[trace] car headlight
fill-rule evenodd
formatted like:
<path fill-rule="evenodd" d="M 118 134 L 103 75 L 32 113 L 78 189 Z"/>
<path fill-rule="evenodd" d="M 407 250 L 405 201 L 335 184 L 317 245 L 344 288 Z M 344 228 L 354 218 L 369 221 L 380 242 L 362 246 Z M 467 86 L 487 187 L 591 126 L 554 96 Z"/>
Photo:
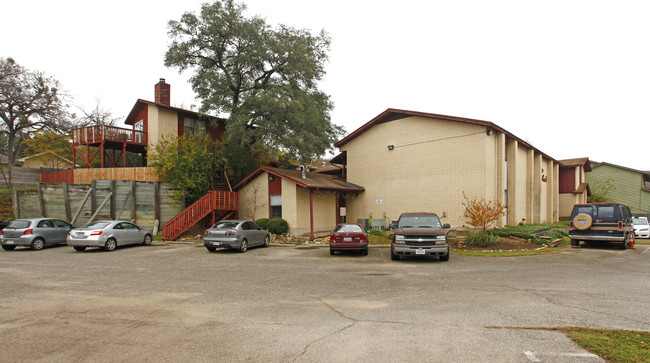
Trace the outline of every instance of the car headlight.
<path fill-rule="evenodd" d="M 403 235 L 395 235 L 395 243 L 399 243 L 401 244 L 405 243 L 405 236 Z"/>

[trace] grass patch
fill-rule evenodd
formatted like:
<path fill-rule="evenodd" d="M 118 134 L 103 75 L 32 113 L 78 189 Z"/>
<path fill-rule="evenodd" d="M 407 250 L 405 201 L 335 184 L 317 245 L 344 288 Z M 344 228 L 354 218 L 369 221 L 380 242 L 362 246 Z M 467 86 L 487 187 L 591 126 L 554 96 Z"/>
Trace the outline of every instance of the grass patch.
<path fill-rule="evenodd" d="M 162 241 L 162 233 L 159 233 L 154 236 L 153 237 L 153 241 Z"/>
<path fill-rule="evenodd" d="M 551 329 L 563 332 L 571 339 L 587 350 L 611 362 L 650 362 L 650 332 L 645 332 L 618 330 L 593 329 L 573 327 L 564 327 Z"/>
<path fill-rule="evenodd" d="M 390 245 L 392 241 L 393 236 L 393 232 L 387 232 L 376 230 L 369 230 L 367 234 L 368 234 L 368 243 L 371 245 Z"/>
<path fill-rule="evenodd" d="M 545 236 L 550 237 L 551 240 L 567 237 L 568 221 L 563 221 L 550 224 L 525 224 L 514 226 L 509 226 L 502 228 L 490 230 L 487 232 L 490 234 L 502 237 L 514 237 L 529 240 L 535 244 L 542 244 L 547 242 L 540 237 Z"/>

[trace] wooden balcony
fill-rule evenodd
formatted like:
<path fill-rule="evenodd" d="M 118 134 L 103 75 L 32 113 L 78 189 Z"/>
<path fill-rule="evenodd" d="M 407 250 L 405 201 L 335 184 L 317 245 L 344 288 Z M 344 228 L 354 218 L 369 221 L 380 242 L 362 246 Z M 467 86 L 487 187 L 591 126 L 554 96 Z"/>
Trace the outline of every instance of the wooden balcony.
<path fill-rule="evenodd" d="M 102 169 L 107 166 L 116 167 L 121 159 L 122 167 L 126 166 L 126 151 L 141 154 L 144 162 L 146 156 L 147 132 L 104 125 L 96 125 L 72 130 L 73 148 L 73 163 L 77 164 L 77 156 L 84 160 L 85 167 L 92 168 L 92 160 L 99 154 Z M 97 147 L 95 151 L 91 156 L 90 147 Z M 78 150 L 79 146 L 85 146 L 85 152 Z M 111 153 L 107 153 L 110 149 Z"/>
<path fill-rule="evenodd" d="M 113 126 L 97 125 L 72 130 L 73 131 L 73 145 L 94 145 L 109 142 L 113 142 L 121 144 L 124 143 L 142 146 L 146 146 L 147 142 L 147 133 L 143 131 L 139 131 L 131 129 L 118 128 Z"/>

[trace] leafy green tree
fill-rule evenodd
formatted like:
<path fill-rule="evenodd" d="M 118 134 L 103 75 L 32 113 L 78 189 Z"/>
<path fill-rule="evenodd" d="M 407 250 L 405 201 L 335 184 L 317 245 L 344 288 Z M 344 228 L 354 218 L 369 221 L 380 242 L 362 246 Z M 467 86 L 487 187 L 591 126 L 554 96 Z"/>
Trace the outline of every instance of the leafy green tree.
<path fill-rule="evenodd" d="M 149 154 L 150 165 L 156 169 L 156 173 L 164 180 L 173 185 L 177 191 L 176 198 L 185 199 L 189 203 L 197 200 L 205 194 L 210 188 L 212 180 L 220 173 L 225 163 L 224 159 L 218 145 L 208 137 L 181 136 L 179 137 L 164 137 L 154 146 L 154 150 Z"/>
<path fill-rule="evenodd" d="M 191 80 L 192 86 L 202 103 L 201 112 L 227 115 L 228 119 L 225 139 L 230 144 L 244 145 L 253 152 L 265 153 L 269 149 L 282 151 L 304 164 L 325 153 L 343 133 L 343 129 L 330 121 L 330 112 L 333 106 L 329 96 L 318 89 L 318 82 L 325 76 L 324 64 L 327 60 L 330 46 L 330 37 L 322 30 L 318 36 L 313 36 L 309 31 L 281 25 L 273 29 L 260 16 L 245 17 L 246 5 L 229 0 L 203 4 L 200 14 L 185 13 L 179 21 L 169 21 L 169 33 L 172 43 L 165 55 L 165 66 L 177 67 L 181 72 L 190 69 L 194 70 Z"/>
<path fill-rule="evenodd" d="M 47 77 L 41 72 L 28 70 L 18 64 L 11 58 L 0 58 L 0 118 L 3 122 L 0 126 L 0 132 L 7 137 L 7 156 L 9 165 L 13 166 L 20 152 L 24 140 L 28 139 L 30 133 L 41 130 L 57 130 L 68 121 L 65 102 L 68 96 L 61 92 L 59 82 L 51 77 Z M 9 167 L 9 174 L 8 183 L 11 184 L 12 173 Z"/>
<path fill-rule="evenodd" d="M 610 192 L 616 189 L 613 183 L 613 178 L 609 178 L 604 181 L 595 181 L 590 184 L 590 188 L 591 194 L 588 198 L 588 202 L 592 203 L 605 202 L 611 202 L 610 197 Z"/>
<path fill-rule="evenodd" d="M 24 141 L 25 148 L 22 153 L 23 156 L 27 156 L 44 153 L 49 151 L 53 153 L 48 155 L 43 156 L 45 162 L 52 168 L 61 168 L 61 159 L 56 156 L 59 156 L 72 161 L 72 149 L 71 138 L 67 135 L 63 135 L 50 131 L 43 131 L 36 134 L 30 139 Z"/>

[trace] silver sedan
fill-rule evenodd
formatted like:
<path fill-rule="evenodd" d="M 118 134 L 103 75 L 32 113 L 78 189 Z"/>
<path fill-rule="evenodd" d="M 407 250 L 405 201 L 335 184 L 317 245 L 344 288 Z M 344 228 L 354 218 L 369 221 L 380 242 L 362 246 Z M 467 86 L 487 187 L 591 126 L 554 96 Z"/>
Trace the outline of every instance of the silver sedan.
<path fill-rule="evenodd" d="M 74 229 L 69 233 L 66 241 L 68 245 L 73 247 L 76 251 L 83 251 L 88 247 L 98 247 L 103 248 L 107 251 L 113 251 L 118 246 L 133 244 L 151 245 L 152 241 L 152 235 L 150 231 L 127 221 L 111 220 L 101 220 L 92 223 L 82 228 L 78 228 Z"/>
<path fill-rule="evenodd" d="M 266 247 L 269 245 L 270 235 L 268 231 L 263 229 L 254 222 L 245 220 L 224 220 L 218 222 L 205 231 L 204 240 L 204 245 L 208 251 L 214 252 L 218 248 L 230 248 L 239 250 L 241 252 L 245 252 L 249 247 L 258 246 L 262 246 Z"/>

